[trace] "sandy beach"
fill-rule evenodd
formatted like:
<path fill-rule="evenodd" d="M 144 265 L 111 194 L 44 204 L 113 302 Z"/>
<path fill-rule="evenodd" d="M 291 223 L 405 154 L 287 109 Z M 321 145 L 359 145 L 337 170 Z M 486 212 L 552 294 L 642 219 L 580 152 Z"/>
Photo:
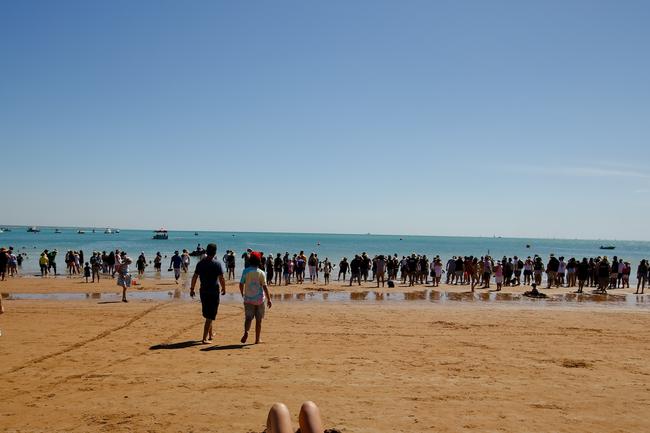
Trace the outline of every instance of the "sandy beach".
<path fill-rule="evenodd" d="M 177 300 L 159 301 L 136 299 L 127 304 L 103 300 L 58 301 L 4 299 L 6 314 L 0 316 L 0 391 L 2 431 L 21 432 L 56 431 L 262 432 L 269 407 L 278 400 L 286 403 L 296 418 L 301 401 L 314 400 L 321 408 L 326 426 L 346 432 L 492 431 L 637 432 L 650 430 L 646 412 L 650 404 L 649 311 L 599 308 L 524 308 L 516 305 L 338 302 L 276 302 L 265 321 L 262 345 L 240 345 L 243 310 L 237 302 L 221 304 L 214 345 L 199 345 L 202 320 L 198 301 Z M 0 285 L 0 292 L 33 293 L 45 284 L 39 278 L 20 278 Z M 47 279 L 48 292 L 87 291 L 84 284 L 70 278 Z M 175 283 L 162 280 L 149 285 L 143 282 L 144 290 L 162 290 Z M 272 292 L 289 293 L 312 289 L 292 285 Z M 108 280 L 93 291 L 115 291 L 114 283 Z M 334 283 L 332 289 L 345 290 Z"/>

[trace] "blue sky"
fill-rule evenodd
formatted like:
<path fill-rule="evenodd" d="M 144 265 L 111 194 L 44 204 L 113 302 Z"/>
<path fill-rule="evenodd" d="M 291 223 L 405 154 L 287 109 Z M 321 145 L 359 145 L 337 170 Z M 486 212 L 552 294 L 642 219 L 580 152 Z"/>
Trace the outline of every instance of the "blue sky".
<path fill-rule="evenodd" d="M 650 59 L 650 2 L 638 1 L 374 1 L 179 2 L 173 1 L 4 1 L 0 6 L 0 138 L 5 184 L 1 224 L 18 224 L 266 231 L 528 236 L 582 238 L 650 239 L 646 221 L 650 208 Z"/>

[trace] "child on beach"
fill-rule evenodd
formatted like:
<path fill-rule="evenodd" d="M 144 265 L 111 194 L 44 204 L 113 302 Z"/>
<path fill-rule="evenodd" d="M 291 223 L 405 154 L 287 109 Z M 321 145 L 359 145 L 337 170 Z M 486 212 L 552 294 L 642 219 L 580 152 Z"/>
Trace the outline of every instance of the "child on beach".
<path fill-rule="evenodd" d="M 243 271 L 239 286 L 240 292 L 243 298 L 245 314 L 244 333 L 241 339 L 241 343 L 246 343 L 249 331 L 254 317 L 256 323 L 255 328 L 255 345 L 261 342 L 262 321 L 265 314 L 265 300 L 269 310 L 272 305 L 267 286 L 266 275 L 259 267 L 261 260 L 261 254 L 255 251 L 250 253 L 249 260 L 249 266 Z"/>
<path fill-rule="evenodd" d="M 330 278 L 330 274 L 332 270 L 332 265 L 326 256 L 324 263 L 323 261 L 322 265 L 322 269 L 324 274 L 325 285 L 329 284 Z"/>
<path fill-rule="evenodd" d="M 85 282 L 87 283 L 89 282 L 88 280 L 91 276 L 91 268 L 89 264 L 89 262 L 85 262 L 84 271 Z"/>

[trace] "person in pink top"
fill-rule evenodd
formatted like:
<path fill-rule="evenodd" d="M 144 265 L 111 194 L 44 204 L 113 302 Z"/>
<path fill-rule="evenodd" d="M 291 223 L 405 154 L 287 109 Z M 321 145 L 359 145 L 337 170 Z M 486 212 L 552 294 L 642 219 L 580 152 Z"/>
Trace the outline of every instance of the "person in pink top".
<path fill-rule="evenodd" d="M 241 277 L 239 287 L 244 303 L 245 318 L 244 325 L 244 333 L 240 341 L 242 344 L 247 341 L 249 332 L 253 319 L 255 319 L 255 344 L 261 343 L 261 337 L 262 323 L 265 313 L 265 304 L 270 309 L 272 305 L 267 285 L 266 275 L 264 271 L 258 268 L 261 262 L 261 253 L 255 251 L 250 253 L 249 262 L 249 267 L 245 268 Z"/>
<path fill-rule="evenodd" d="M 497 287 L 495 291 L 500 291 L 502 287 L 503 281 L 503 267 L 500 261 L 496 264 L 495 271 L 495 280 Z"/>

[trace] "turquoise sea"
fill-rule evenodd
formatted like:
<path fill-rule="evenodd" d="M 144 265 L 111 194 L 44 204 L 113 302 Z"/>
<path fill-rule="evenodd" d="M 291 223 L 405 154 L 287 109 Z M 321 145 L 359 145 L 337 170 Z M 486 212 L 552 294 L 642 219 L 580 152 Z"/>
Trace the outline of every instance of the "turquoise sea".
<path fill-rule="evenodd" d="M 27 227 L 7 227 L 12 231 L 0 233 L 0 246 L 13 246 L 16 251 L 27 253 L 28 258 L 23 264 L 23 274 L 38 273 L 38 255 L 43 249 L 58 250 L 57 264 L 62 271 L 65 251 L 70 250 L 83 250 L 87 259 L 92 251 L 125 250 L 135 259 L 142 250 L 150 261 L 158 250 L 169 258 L 174 251 L 183 249 L 194 250 L 199 243 L 204 246 L 211 242 L 217 242 L 219 259 L 228 250 L 233 250 L 239 255 L 248 248 L 274 254 L 288 252 L 292 254 L 303 250 L 307 253 L 316 252 L 321 259 L 327 257 L 336 265 L 343 256 L 350 258 L 356 253 L 366 252 L 370 255 L 396 253 L 400 256 L 413 253 L 425 254 L 430 257 L 438 255 L 445 259 L 455 255 L 471 255 L 480 256 L 488 253 L 494 257 L 513 256 L 525 257 L 537 254 L 546 259 L 550 253 L 569 258 L 595 257 L 601 255 L 622 257 L 632 263 L 634 270 L 640 259 L 650 257 L 650 242 L 519 238 L 385 235 L 231 232 L 216 232 L 200 231 L 196 237 L 194 231 L 169 231 L 169 240 L 154 240 L 152 230 L 120 230 L 120 234 L 104 234 L 104 229 L 84 229 L 86 234 L 77 234 L 77 228 L 58 227 L 61 233 L 55 233 L 56 227 L 39 227 L 40 233 L 27 233 Z M 600 245 L 616 245 L 616 250 L 600 250 Z M 238 260 L 237 271 L 241 270 L 242 263 Z M 168 265 L 168 261 L 163 261 L 163 269 Z M 151 265 L 146 271 L 152 272 Z"/>

